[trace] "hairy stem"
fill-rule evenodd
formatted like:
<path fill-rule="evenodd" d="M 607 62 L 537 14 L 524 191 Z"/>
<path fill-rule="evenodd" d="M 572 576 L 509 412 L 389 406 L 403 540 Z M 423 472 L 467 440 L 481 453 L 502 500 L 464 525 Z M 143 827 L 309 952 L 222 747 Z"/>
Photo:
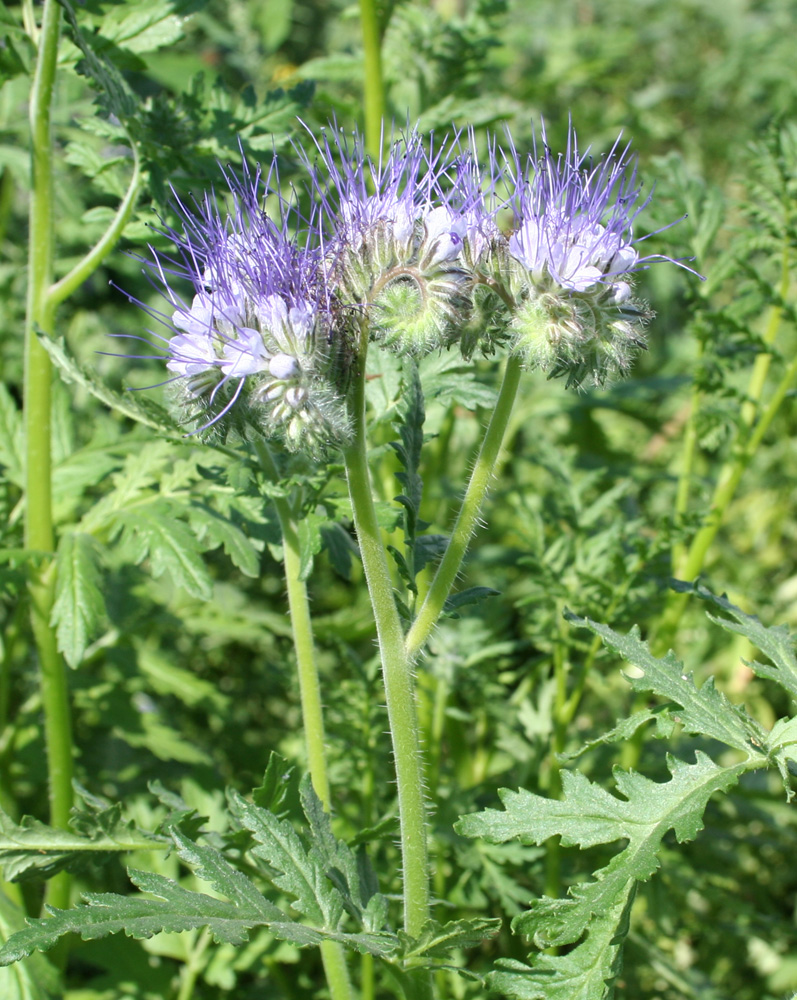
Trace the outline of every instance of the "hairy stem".
<path fill-rule="evenodd" d="M 365 423 L 365 349 L 360 358 L 360 371 L 353 386 L 350 400 L 354 431 L 352 442 L 343 452 L 357 536 L 376 625 L 396 771 L 400 824 L 400 833 L 404 886 L 404 930 L 416 938 L 429 916 L 429 876 L 426 811 L 423 784 L 423 763 L 420 748 L 417 714 L 411 665 L 404 649 L 404 638 L 395 602 L 389 569 L 375 513 L 368 465 Z M 414 977 L 419 1000 L 431 995 L 431 978 L 425 971 L 418 970 Z"/>
<path fill-rule="evenodd" d="M 376 0 L 360 0 L 360 8 L 363 44 L 364 70 L 365 145 L 367 150 L 373 157 L 378 158 L 381 152 L 385 103 L 381 56 L 381 41 Z"/>
<path fill-rule="evenodd" d="M 25 547 L 45 555 L 45 562 L 31 573 L 29 585 L 32 629 L 39 659 L 49 783 L 50 822 L 54 827 L 67 828 L 72 804 L 72 736 L 66 672 L 50 622 L 54 598 L 54 567 L 51 556 L 55 547 L 52 514 L 51 441 L 51 362 L 37 338 L 37 329 L 53 333 L 54 313 L 48 294 L 54 269 L 53 194 L 53 155 L 51 107 L 57 60 L 61 8 L 55 0 L 46 0 L 38 40 L 38 52 L 30 102 L 31 157 L 32 177 L 29 214 L 29 259 L 24 358 L 24 407 L 26 442 Z M 47 883 L 46 901 L 61 908 L 69 905 L 69 876 L 63 872 Z"/>
<path fill-rule="evenodd" d="M 320 684 L 316 661 L 307 588 L 301 576 L 301 557 L 295 513 L 287 499 L 277 496 L 273 499 L 282 532 L 286 584 L 299 682 L 302 717 L 310 777 L 315 791 L 327 812 L 331 811 L 330 791 L 325 750 L 325 733 Z M 352 1000 L 354 993 L 349 975 L 343 946 L 333 941 L 325 941 L 320 946 L 325 973 L 332 1000 Z M 277 482 L 280 474 L 265 441 L 256 437 L 255 448 L 262 467 L 272 481 Z"/>
<path fill-rule="evenodd" d="M 521 377 L 521 360 L 511 356 L 507 361 L 499 395 L 446 550 L 418 614 L 406 638 L 406 652 L 411 661 L 416 657 L 428 639 L 438 620 L 458 574 L 472 535 L 475 529 L 507 428 Z"/>

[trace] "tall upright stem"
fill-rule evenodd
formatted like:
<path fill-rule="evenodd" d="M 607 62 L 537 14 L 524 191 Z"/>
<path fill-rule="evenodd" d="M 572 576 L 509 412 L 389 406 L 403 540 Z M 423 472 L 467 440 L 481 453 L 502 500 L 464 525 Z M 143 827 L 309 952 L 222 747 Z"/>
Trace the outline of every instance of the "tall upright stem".
<path fill-rule="evenodd" d="M 420 652 L 436 624 L 458 574 L 469 543 L 476 526 L 501 448 L 516 396 L 522 371 L 520 358 L 509 356 L 497 401 L 446 550 L 421 608 L 406 638 L 406 652 L 411 661 Z"/>
<path fill-rule="evenodd" d="M 294 647 L 296 655 L 305 742 L 312 785 L 326 811 L 331 812 L 331 800 L 325 749 L 325 732 L 319 675 L 317 668 L 307 587 L 301 576 L 301 556 L 295 516 L 288 499 L 276 497 L 274 502 L 282 532 L 285 575 Z M 332 1000 L 352 1000 L 354 994 L 342 945 L 333 941 L 325 941 L 320 946 L 325 973 Z M 278 469 L 266 444 L 259 436 L 254 442 L 260 463 L 267 475 L 274 481 L 278 481 Z"/>
<path fill-rule="evenodd" d="M 50 820 L 53 827 L 67 827 L 72 803 L 72 739 L 66 673 L 50 623 L 54 597 L 54 567 L 50 557 L 54 549 L 51 466 L 51 362 L 36 336 L 37 328 L 52 334 L 54 325 L 54 309 L 48 294 L 54 271 L 53 192 L 53 161 L 51 109 L 60 27 L 60 7 L 56 0 L 46 0 L 38 42 L 38 53 L 30 101 L 31 160 L 32 177 L 29 216 L 29 256 L 24 365 L 24 405 L 26 440 L 25 546 L 30 550 L 46 554 L 45 564 L 32 573 L 29 586 L 32 628 L 39 658 L 49 781 Z M 69 904 L 69 877 L 63 873 L 48 881 L 47 902 L 63 908 Z"/>
<path fill-rule="evenodd" d="M 381 56 L 381 43 L 376 0 L 360 0 L 360 5 L 364 60 L 364 88 L 365 134 L 366 149 L 373 157 L 378 159 L 381 149 L 385 103 Z"/>
<path fill-rule="evenodd" d="M 354 428 L 352 442 L 343 452 L 357 536 L 376 625 L 396 771 L 404 884 L 404 928 L 408 934 L 417 937 L 429 916 L 430 903 L 426 813 L 423 783 L 423 770 L 411 663 L 404 652 L 404 638 L 393 594 L 391 578 L 375 512 L 367 458 L 365 422 L 365 359 L 363 350 L 360 370 L 351 394 L 351 410 Z M 431 995 L 431 979 L 426 973 L 418 975 L 418 999 Z"/>

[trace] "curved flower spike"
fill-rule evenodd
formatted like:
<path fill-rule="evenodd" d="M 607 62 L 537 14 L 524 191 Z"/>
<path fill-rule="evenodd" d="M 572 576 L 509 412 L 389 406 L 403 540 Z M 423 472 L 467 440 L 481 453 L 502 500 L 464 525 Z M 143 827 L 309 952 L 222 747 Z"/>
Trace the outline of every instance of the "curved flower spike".
<path fill-rule="evenodd" d="M 312 224 L 303 222 L 294 206 L 280 199 L 274 163 L 264 179 L 258 168 L 253 176 L 245 165 L 243 182 L 225 173 L 231 204 L 220 205 L 214 193 L 189 206 L 175 197 L 175 206 L 181 218 L 182 229 L 167 227 L 162 231 L 177 245 L 177 256 L 170 257 L 151 248 L 152 259 L 144 259 L 167 303 L 167 311 L 147 310 L 167 331 L 166 335 L 155 334 L 188 413 L 199 424 L 195 432 L 212 426 L 229 414 L 241 422 L 254 424 L 263 435 L 280 439 L 292 450 L 302 448 L 315 452 L 346 437 L 348 425 L 343 399 L 350 362 L 350 345 L 335 318 L 334 304 L 321 277 L 319 251 L 311 246 Z M 276 222 L 261 209 L 268 195 L 277 195 L 280 221 Z M 194 295 L 186 301 L 177 289 L 188 284 Z"/>
<path fill-rule="evenodd" d="M 400 351 L 421 355 L 456 340 L 469 304 L 471 281 L 468 265 L 479 228 L 476 205 L 456 195 L 458 164 L 462 154 L 457 133 L 436 144 L 433 134 L 426 138 L 411 130 L 393 141 L 387 154 L 376 162 L 366 154 L 362 137 L 356 132 L 349 137 L 334 127 L 312 141 L 318 157 L 312 163 L 305 149 L 296 147 L 310 173 L 312 186 L 319 203 L 328 275 L 342 301 L 368 312 L 370 332 L 375 338 Z"/>
<path fill-rule="evenodd" d="M 636 164 L 619 137 L 607 155 L 594 162 L 588 152 L 579 153 L 576 134 L 571 124 L 565 153 L 553 156 L 542 128 L 543 153 L 521 157 L 510 137 L 508 151 L 502 151 L 509 194 L 506 203 L 512 210 L 515 222 L 499 277 L 518 306 L 510 326 L 514 334 L 514 348 L 530 365 L 542 368 L 552 376 L 567 375 L 569 385 L 578 385 L 587 379 L 598 385 L 627 371 L 636 352 L 645 346 L 644 329 L 651 315 L 649 308 L 633 296 L 633 274 L 657 261 L 679 262 L 662 255 L 641 255 L 634 232 L 634 222 L 651 197 L 641 199 L 641 186 L 637 183 Z"/>

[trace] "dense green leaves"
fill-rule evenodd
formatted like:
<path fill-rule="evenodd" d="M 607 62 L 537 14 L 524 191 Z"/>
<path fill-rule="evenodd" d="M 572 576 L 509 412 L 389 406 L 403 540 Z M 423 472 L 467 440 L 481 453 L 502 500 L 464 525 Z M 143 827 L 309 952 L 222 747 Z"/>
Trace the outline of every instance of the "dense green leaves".
<path fill-rule="evenodd" d="M 85 903 L 71 910 L 50 909 L 47 919 L 31 920 L 0 949 L 0 964 L 7 965 L 37 950 L 50 949 L 63 934 L 78 933 L 86 941 L 121 932 L 137 939 L 206 927 L 216 942 L 242 945 L 256 927 L 267 927 L 274 936 L 304 948 L 332 939 L 355 951 L 364 952 L 398 963 L 423 961 L 434 964 L 459 949 L 472 947 L 497 931 L 499 920 L 475 918 L 441 925 L 431 920 L 418 940 L 388 930 L 388 901 L 378 890 L 375 877 L 363 853 L 356 854 L 333 836 L 330 821 L 306 776 L 301 785 L 301 801 L 308 825 L 307 846 L 289 821 L 231 790 L 230 809 L 241 831 L 251 835 L 251 853 L 261 877 L 290 900 L 289 912 L 269 900 L 251 876 L 234 865 L 221 849 L 199 841 L 197 819 L 181 800 L 161 789 L 160 796 L 174 810 L 161 826 L 180 858 L 199 879 L 210 884 L 217 896 L 194 891 L 158 873 L 129 869 L 129 878 L 143 895 L 85 894 Z M 50 875 L 64 868 L 79 869 L 90 855 L 164 846 L 165 837 L 148 840 L 121 817 L 121 808 L 88 797 L 89 811 L 76 813 L 73 825 L 77 833 L 56 830 L 30 819 L 19 827 L 3 814 L 0 847 L 6 877 L 20 879 L 37 873 Z M 255 791 L 255 800 L 277 802 L 282 798 L 281 759 L 273 755 L 262 786 Z M 346 913 L 363 929 L 351 932 L 343 928 Z"/>

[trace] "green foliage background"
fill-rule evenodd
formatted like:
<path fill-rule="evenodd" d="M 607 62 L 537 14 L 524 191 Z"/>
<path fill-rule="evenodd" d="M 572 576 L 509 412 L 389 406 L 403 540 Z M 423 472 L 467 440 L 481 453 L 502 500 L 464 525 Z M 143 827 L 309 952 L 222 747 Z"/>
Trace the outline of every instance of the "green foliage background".
<path fill-rule="evenodd" d="M 633 623 L 652 630 L 665 601 L 671 547 L 694 532 L 734 438 L 750 366 L 761 350 L 768 309 L 784 307 L 767 396 L 795 351 L 793 280 L 779 293 L 784 247 L 794 253 L 797 218 L 797 121 L 792 0 L 509 1 L 499 0 L 382 3 L 384 69 L 391 115 L 427 128 L 472 125 L 480 142 L 507 121 L 520 148 L 543 116 L 552 148 L 562 148 L 571 116 L 583 144 L 605 152 L 621 129 L 639 155 L 641 178 L 656 197 L 639 222 L 650 233 L 687 212 L 684 222 L 651 238 L 652 249 L 694 261 L 706 283 L 672 267 L 653 268 L 639 282 L 656 312 L 648 350 L 627 382 L 576 395 L 536 374 L 527 376 L 481 531 L 469 557 L 461 587 L 488 586 L 498 592 L 439 628 L 419 673 L 422 725 L 438 749 L 429 764 L 438 918 L 516 915 L 551 882 L 551 853 L 525 841 L 499 847 L 452 832 L 458 816 L 498 804 L 498 787 L 552 795 L 559 776 L 550 749 L 572 754 L 640 706 L 619 668 L 623 660 L 562 619 L 564 608 L 625 633 Z M 170 186 L 183 197 L 221 183 L 218 166 L 280 153 L 285 184 L 300 177 L 288 138 L 336 119 L 349 128 L 362 114 L 362 58 L 357 7 L 335 0 L 87 2 L 75 10 L 90 54 L 116 68 L 110 98 L 97 95 L 76 44 L 64 40 L 55 103 L 58 265 L 64 274 L 103 231 L 131 175 L 125 132 L 140 144 L 148 183 L 124 242 L 57 314 L 63 378 L 56 386 L 54 448 L 60 579 L 56 616 L 72 687 L 78 778 L 90 793 L 121 802 L 138 828 L 153 830 L 166 811 L 147 788 L 158 780 L 223 832 L 225 783 L 246 792 L 259 783 L 272 749 L 302 768 L 303 744 L 276 525 L 255 470 L 231 450 L 183 438 L 164 389 L 125 393 L 163 382 L 161 364 L 117 356 L 151 352 L 134 341 L 151 324 L 125 295 L 158 305 L 135 257 L 169 208 Z M 705 830 L 685 847 L 665 838 L 658 877 L 639 885 L 618 997 L 775 1000 L 797 990 L 794 911 L 796 823 L 776 774 L 753 774 L 729 797 L 709 802 Z M 5 40 L 0 50 L 0 454 L 2 670 L 0 681 L 0 804 L 13 820 L 47 813 L 36 668 L 21 591 L 21 386 L 28 175 L 26 106 L 32 53 L 19 4 L 0 7 Z M 370 615 L 338 468 L 319 478 L 302 530 L 320 653 L 337 834 L 366 841 L 377 872 L 396 872 L 395 805 Z M 178 996 L 180 970 L 196 962 L 195 997 L 240 999 L 265 995 L 288 998 L 317 995 L 321 980 L 316 956 L 260 932 L 246 947 L 210 946 L 195 931 L 139 941 L 119 937 L 78 944 L 64 996 L 71 1000 Z M 750 465 L 706 563 L 704 580 L 767 623 L 797 624 L 795 406 L 787 398 Z M 443 356 L 420 366 L 426 404 L 423 515 L 430 535 L 445 533 L 494 396 L 495 370 L 489 358 L 476 362 L 476 379 Z M 675 640 L 676 651 L 701 683 L 708 676 L 767 729 L 790 710 L 785 692 L 743 664 L 757 657 L 749 638 L 712 626 L 693 600 Z M 370 388 L 380 413 L 376 475 L 386 530 L 402 549 L 396 425 L 404 406 L 398 368 L 389 362 Z M 683 433 L 695 385 L 702 400 L 692 502 L 686 518 L 673 520 Z M 566 733 L 554 731 L 556 661 L 569 663 L 585 695 Z M 581 881 L 611 855 L 595 842 L 584 852 L 567 845 L 556 855 L 562 886 Z M 529 949 L 506 928 L 461 961 L 484 972 L 499 954 L 524 960 Z M 606 785 L 623 748 L 602 742 L 578 762 L 585 775 Z M 81 889 L 124 892 L 130 887 L 120 861 L 81 874 Z M 180 860 L 141 848 L 127 861 L 151 874 L 177 877 Z M 668 779 L 664 744 L 650 738 L 635 765 L 649 778 Z M 8 979 L 8 996 L 45 997 L 52 974 L 43 960 L 31 983 Z M 439 973 L 447 997 L 477 997 L 484 987 Z M 94 378 L 120 395 L 113 410 L 89 390 Z M 22 882 L 24 902 L 35 912 L 41 886 Z M 708 744 L 682 735 L 679 757 Z M 296 783 L 287 792 L 288 815 L 299 816 Z M 3 901 L 0 927 L 17 921 Z"/>

